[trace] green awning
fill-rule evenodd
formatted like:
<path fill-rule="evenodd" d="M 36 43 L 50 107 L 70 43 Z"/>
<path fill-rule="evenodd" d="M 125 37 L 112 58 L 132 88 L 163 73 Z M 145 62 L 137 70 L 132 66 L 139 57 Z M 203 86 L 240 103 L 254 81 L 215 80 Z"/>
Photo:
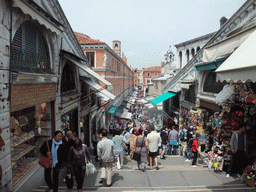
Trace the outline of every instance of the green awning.
<path fill-rule="evenodd" d="M 116 106 L 112 106 L 107 112 L 111 113 L 112 114 L 113 114 L 117 111 L 118 107 Z"/>
<path fill-rule="evenodd" d="M 195 69 L 196 71 L 209 70 L 217 69 L 226 59 L 227 58 L 223 58 L 212 62 L 204 63 L 202 63 L 195 65 Z"/>
<path fill-rule="evenodd" d="M 151 100 L 150 101 L 151 104 L 155 106 L 159 103 L 164 101 L 176 95 L 177 94 L 169 91 Z"/>

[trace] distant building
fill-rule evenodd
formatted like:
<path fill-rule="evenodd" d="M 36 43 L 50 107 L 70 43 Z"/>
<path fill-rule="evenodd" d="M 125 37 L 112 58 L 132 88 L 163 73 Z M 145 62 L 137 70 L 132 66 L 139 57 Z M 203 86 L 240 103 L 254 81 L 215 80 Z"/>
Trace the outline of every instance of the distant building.
<path fill-rule="evenodd" d="M 106 111 L 113 106 L 119 106 L 123 100 L 132 90 L 134 82 L 134 72 L 127 64 L 127 60 L 123 53 L 121 54 L 121 41 L 116 40 L 112 42 L 113 49 L 110 48 L 106 43 L 99 40 L 93 39 L 88 36 L 87 35 L 75 32 L 75 34 L 81 46 L 83 51 L 87 58 L 93 70 L 99 75 L 103 77 L 113 85 L 113 90 L 112 88 L 111 93 L 115 95 L 116 99 L 112 102 L 105 106 L 105 110 L 102 111 L 102 115 L 106 117 L 104 122 L 100 122 L 102 128 L 109 125 L 112 118 L 111 113 L 105 113 Z M 100 114 L 96 117 L 96 122 L 100 118 Z"/>

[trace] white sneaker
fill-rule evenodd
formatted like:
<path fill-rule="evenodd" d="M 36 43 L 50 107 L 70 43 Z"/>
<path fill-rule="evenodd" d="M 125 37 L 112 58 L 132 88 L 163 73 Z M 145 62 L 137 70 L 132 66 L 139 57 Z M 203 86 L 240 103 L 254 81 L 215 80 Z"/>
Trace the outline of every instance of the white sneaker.
<path fill-rule="evenodd" d="M 192 161 L 188 159 L 184 160 L 187 162 L 191 162 Z"/>
<path fill-rule="evenodd" d="M 226 177 L 229 178 L 230 176 L 230 174 L 226 174 Z"/>
<path fill-rule="evenodd" d="M 197 167 L 197 165 L 192 165 L 192 167 Z"/>

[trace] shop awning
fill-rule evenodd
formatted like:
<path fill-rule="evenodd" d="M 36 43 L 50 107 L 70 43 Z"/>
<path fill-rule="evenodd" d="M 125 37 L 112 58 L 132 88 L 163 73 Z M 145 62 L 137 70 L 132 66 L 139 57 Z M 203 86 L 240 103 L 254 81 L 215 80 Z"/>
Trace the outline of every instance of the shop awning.
<path fill-rule="evenodd" d="M 96 94 L 101 100 L 105 101 L 109 101 L 111 99 L 105 95 L 104 94 L 100 92 L 96 92 Z"/>
<path fill-rule="evenodd" d="M 107 112 L 111 113 L 112 114 L 113 114 L 117 111 L 118 107 L 116 106 L 112 106 Z"/>
<path fill-rule="evenodd" d="M 141 99 L 136 102 L 143 104 L 149 103 L 148 102 L 148 101 L 144 99 Z"/>
<path fill-rule="evenodd" d="M 129 119 L 130 121 L 132 117 L 132 113 L 128 112 L 123 112 L 120 118 Z"/>
<path fill-rule="evenodd" d="M 169 91 L 151 100 L 150 101 L 151 104 L 155 106 L 159 103 L 164 101 L 176 95 L 177 94 Z"/>
<path fill-rule="evenodd" d="M 204 48 L 203 53 L 203 59 L 202 57 L 203 62 L 212 62 L 221 58 L 227 57 L 228 56 L 233 53 L 235 49 L 241 45 L 253 32 L 255 29 L 255 27 L 253 27 L 242 31 L 223 40 Z"/>
<path fill-rule="evenodd" d="M 196 71 L 209 70 L 217 69 L 226 59 L 227 58 L 224 58 L 211 62 L 202 63 L 195 65 L 195 69 Z"/>
<path fill-rule="evenodd" d="M 83 78 L 82 80 L 86 83 L 92 87 L 96 90 L 107 96 L 109 98 L 113 100 L 115 99 L 115 96 L 111 93 L 103 88 L 98 84 L 90 79 L 86 78 L 88 79 Z"/>
<path fill-rule="evenodd" d="M 109 82 L 106 80 L 101 76 L 96 73 L 90 68 L 86 65 L 83 64 L 79 61 L 77 61 L 71 58 L 66 55 L 64 57 L 66 58 L 76 65 L 82 70 L 89 74 L 103 83 L 106 84 L 108 92 L 109 90 L 110 92 L 113 88 L 113 85 Z"/>
<path fill-rule="evenodd" d="M 227 58 L 225 62 L 215 71 L 217 74 L 217 80 L 224 81 L 228 81 L 226 82 L 232 81 L 236 82 L 240 81 L 245 82 L 249 80 L 253 81 L 251 82 L 256 82 L 256 31 L 255 31 L 245 40 L 243 44 L 236 49 L 231 56 Z"/>

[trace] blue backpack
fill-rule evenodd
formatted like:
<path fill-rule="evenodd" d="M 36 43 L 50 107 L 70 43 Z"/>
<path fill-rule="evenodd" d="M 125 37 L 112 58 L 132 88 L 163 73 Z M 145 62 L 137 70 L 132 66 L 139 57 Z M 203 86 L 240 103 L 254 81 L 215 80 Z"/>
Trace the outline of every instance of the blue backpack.
<path fill-rule="evenodd" d="M 184 141 L 184 131 L 181 131 L 180 134 L 179 139 L 180 137 L 181 141 Z"/>

